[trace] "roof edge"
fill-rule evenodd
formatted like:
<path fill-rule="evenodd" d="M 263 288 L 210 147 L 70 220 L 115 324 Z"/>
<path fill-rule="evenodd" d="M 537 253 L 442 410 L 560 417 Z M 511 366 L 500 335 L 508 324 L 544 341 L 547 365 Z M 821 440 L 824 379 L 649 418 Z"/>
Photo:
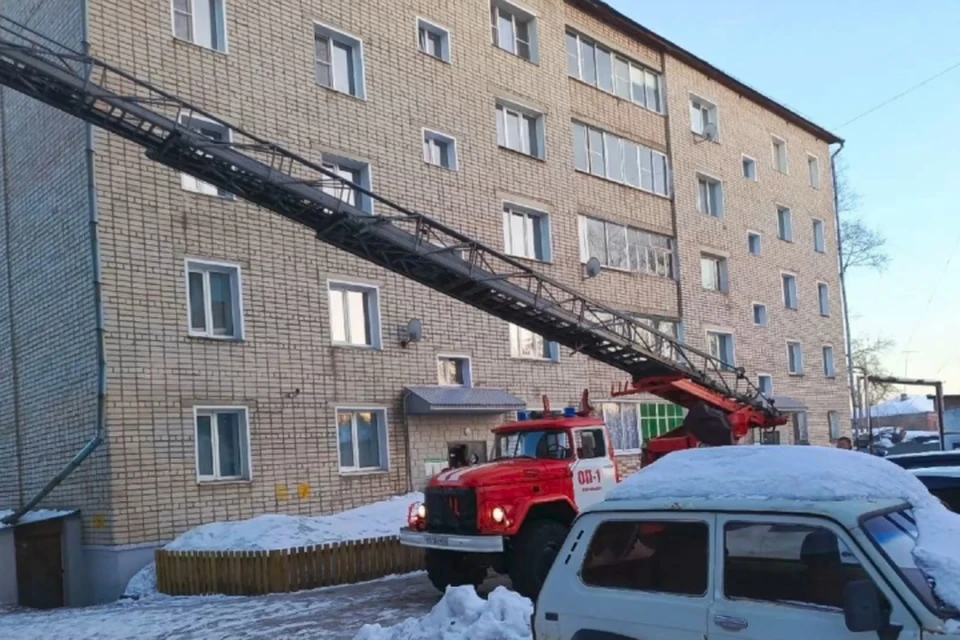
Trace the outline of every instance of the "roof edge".
<path fill-rule="evenodd" d="M 647 45 L 671 56 L 706 75 L 764 108 L 769 110 L 814 136 L 830 144 L 843 143 L 843 139 L 778 102 L 733 77 L 701 58 L 641 25 L 602 0 L 565 0 L 569 4 L 574 5 Z"/>

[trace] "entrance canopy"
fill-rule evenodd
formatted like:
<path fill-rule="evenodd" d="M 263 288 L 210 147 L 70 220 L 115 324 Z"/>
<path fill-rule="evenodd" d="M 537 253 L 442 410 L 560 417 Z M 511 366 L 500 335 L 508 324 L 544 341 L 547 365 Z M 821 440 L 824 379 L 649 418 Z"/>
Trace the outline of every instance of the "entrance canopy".
<path fill-rule="evenodd" d="M 407 415 L 468 414 L 496 414 L 522 410 L 526 408 L 526 403 L 509 393 L 505 389 L 488 388 L 440 386 L 415 386 L 406 388 L 405 407 Z"/>

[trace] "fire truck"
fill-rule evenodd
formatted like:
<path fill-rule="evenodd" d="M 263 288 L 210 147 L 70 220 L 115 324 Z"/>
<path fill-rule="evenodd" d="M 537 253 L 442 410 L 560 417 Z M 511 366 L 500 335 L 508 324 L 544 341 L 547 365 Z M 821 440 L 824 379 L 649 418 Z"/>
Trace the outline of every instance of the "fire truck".
<path fill-rule="evenodd" d="M 544 275 L 433 218 L 388 199 L 279 144 L 245 130 L 115 66 L 57 42 L 8 17 L 0 16 L 0 84 L 62 111 L 145 149 L 145 157 L 276 213 L 313 231 L 317 239 L 622 371 L 628 380 L 611 395 L 652 394 L 689 409 L 682 427 L 645 444 L 644 465 L 671 451 L 695 446 L 732 444 L 753 428 L 773 428 L 787 421 L 741 370 L 653 328 L 626 312 L 593 300 L 572 287 Z M 614 453 L 603 421 L 591 414 L 587 401 L 582 406 L 505 425 L 496 430 L 497 459 L 487 466 L 445 471 L 431 481 L 425 503 L 412 510 L 408 534 L 428 548 L 427 563 L 436 586 L 476 582 L 487 565 L 510 574 L 521 592 L 534 595 L 574 514 L 617 480 Z M 230 135 L 216 140 L 189 123 L 208 120 L 230 131 Z M 459 546 L 459 534 L 469 535 L 474 549 Z"/>

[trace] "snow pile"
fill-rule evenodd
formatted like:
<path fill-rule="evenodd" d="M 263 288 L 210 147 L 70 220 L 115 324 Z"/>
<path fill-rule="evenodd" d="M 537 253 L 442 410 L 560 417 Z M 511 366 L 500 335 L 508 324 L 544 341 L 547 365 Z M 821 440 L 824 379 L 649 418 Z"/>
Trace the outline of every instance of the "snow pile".
<path fill-rule="evenodd" d="M 121 598 L 134 599 L 139 600 L 154 597 L 161 595 L 157 588 L 157 583 L 156 566 L 155 562 L 150 562 L 130 579 Z"/>
<path fill-rule="evenodd" d="M 385 628 L 378 624 L 365 625 L 360 630 L 353 640 L 531 640 L 530 620 L 534 607 L 531 601 L 501 586 L 496 588 L 485 600 L 480 597 L 472 586 L 449 587 L 440 602 L 423 618 L 409 618 L 397 625 Z"/>
<path fill-rule="evenodd" d="M 919 539 L 913 553 L 915 561 L 934 582 L 937 595 L 947 604 L 960 609 L 960 555 L 956 550 L 956 540 L 960 539 L 960 516 L 947 510 L 913 474 L 882 458 L 834 448 L 785 446 L 751 447 L 730 446 L 726 447 L 692 449 L 674 452 L 630 477 L 608 493 L 607 500 L 665 500 L 704 499 L 788 500 L 813 502 L 855 500 L 901 500 L 912 505 L 919 532 Z"/>
<path fill-rule="evenodd" d="M 932 413 L 934 410 L 934 404 L 932 399 L 922 395 L 910 395 L 902 394 L 900 397 L 882 402 L 870 408 L 870 415 L 880 417 L 926 413 Z"/>
<path fill-rule="evenodd" d="M 21 517 L 16 524 L 22 524 L 36 522 L 66 516 L 75 512 L 68 510 L 58 510 L 40 509 L 27 512 Z M 0 521 L 14 513 L 14 510 L 0 510 Z M 0 529 L 8 526 L 0 522 Z"/>
<path fill-rule="evenodd" d="M 424 500 L 422 493 L 415 492 L 350 510 L 326 516 L 315 516 L 263 515 L 248 520 L 219 522 L 202 525 L 186 532 L 165 546 L 166 550 L 191 551 L 221 551 L 276 550 L 397 535 L 400 528 L 406 525 L 410 503 Z"/>

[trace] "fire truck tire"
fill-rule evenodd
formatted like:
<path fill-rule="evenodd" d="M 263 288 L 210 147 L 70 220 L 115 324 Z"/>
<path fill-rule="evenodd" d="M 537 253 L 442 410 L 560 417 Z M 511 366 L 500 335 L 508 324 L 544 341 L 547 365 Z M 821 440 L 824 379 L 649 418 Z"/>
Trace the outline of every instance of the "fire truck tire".
<path fill-rule="evenodd" d="M 565 541 L 569 528 L 560 523 L 552 520 L 537 520 L 527 523 L 514 543 L 509 562 L 509 574 L 514 590 L 524 596 L 535 600 L 559 551 Z"/>
<path fill-rule="evenodd" d="M 463 553 L 430 549 L 425 549 L 425 564 L 428 577 L 433 586 L 441 592 L 445 592 L 448 586 L 457 586 L 466 585 L 479 586 L 485 579 L 487 572 L 486 566 L 481 563 L 475 554 Z"/>

